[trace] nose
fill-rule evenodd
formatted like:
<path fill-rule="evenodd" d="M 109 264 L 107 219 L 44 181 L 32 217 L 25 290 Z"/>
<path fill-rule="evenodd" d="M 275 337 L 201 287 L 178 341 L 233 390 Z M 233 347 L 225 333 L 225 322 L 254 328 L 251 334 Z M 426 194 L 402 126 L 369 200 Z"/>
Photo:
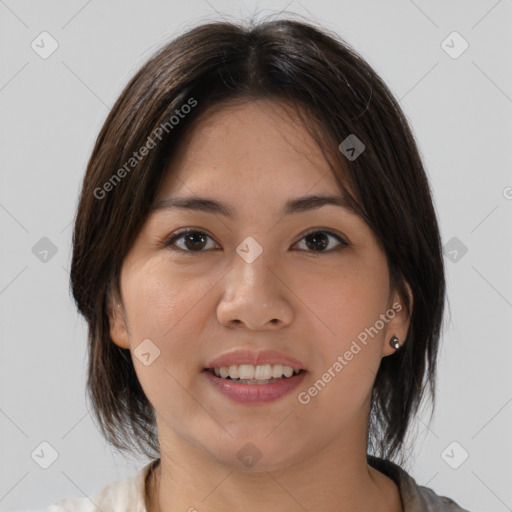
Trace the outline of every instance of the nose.
<path fill-rule="evenodd" d="M 289 279 L 276 267 L 272 268 L 267 260 L 264 251 L 258 258 L 250 263 L 237 255 L 231 270 L 223 281 L 224 285 L 223 295 L 217 307 L 217 315 L 219 322 L 227 327 L 243 325 L 252 330 L 263 330 L 283 328 L 291 323 L 293 315 L 293 310 L 289 300 L 292 295 Z"/>

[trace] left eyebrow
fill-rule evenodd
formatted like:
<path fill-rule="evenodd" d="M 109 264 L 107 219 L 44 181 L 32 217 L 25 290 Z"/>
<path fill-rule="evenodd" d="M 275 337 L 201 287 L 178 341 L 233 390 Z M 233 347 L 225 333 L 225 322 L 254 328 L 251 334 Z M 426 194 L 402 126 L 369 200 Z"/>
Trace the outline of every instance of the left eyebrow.
<path fill-rule="evenodd" d="M 150 212 L 153 212 L 165 209 L 172 209 L 176 208 L 203 211 L 209 213 L 216 213 L 231 218 L 235 217 L 236 211 L 231 205 L 208 198 L 198 197 L 175 197 L 161 200 L 155 204 L 150 208 Z M 333 205 L 347 210 L 352 213 L 359 215 L 346 200 L 343 196 L 310 195 L 288 200 L 282 209 L 281 215 L 287 215 L 300 213 L 320 208 L 327 205 Z"/>

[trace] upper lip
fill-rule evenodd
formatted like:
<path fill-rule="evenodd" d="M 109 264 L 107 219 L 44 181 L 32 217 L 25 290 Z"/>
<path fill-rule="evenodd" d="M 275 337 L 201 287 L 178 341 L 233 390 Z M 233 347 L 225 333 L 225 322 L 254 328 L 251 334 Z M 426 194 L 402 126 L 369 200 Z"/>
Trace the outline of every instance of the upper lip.
<path fill-rule="evenodd" d="M 208 362 L 205 368 L 208 369 L 215 368 L 219 368 L 223 366 L 237 365 L 246 364 L 255 366 L 268 364 L 273 365 L 281 364 L 292 367 L 295 371 L 304 370 L 304 366 L 297 360 L 289 356 L 273 350 L 265 350 L 256 352 L 246 349 L 236 350 L 223 354 Z"/>

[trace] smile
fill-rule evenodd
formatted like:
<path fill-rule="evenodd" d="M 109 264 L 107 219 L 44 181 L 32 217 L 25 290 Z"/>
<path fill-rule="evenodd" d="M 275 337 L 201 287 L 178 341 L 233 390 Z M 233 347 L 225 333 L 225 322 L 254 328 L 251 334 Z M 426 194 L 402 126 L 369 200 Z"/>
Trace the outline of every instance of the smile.
<path fill-rule="evenodd" d="M 228 367 L 223 367 L 207 369 L 203 371 L 209 382 L 218 391 L 235 402 L 256 404 L 274 401 L 288 394 L 302 382 L 306 374 L 305 370 L 294 370 L 290 367 L 279 365 L 265 365 L 261 366 L 245 365 L 232 365 Z"/>
<path fill-rule="evenodd" d="M 267 381 L 273 379 L 279 379 L 283 377 L 289 378 L 294 374 L 298 374 L 300 370 L 295 370 L 290 366 L 278 364 L 272 365 L 269 364 L 256 366 L 247 364 L 222 366 L 211 369 L 215 374 L 217 376 L 225 379 L 251 381 Z"/>

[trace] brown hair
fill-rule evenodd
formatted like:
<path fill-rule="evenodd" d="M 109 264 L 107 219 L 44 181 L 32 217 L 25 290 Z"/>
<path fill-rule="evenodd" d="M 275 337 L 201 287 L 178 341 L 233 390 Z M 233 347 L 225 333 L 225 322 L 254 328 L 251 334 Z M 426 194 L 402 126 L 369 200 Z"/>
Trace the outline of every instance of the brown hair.
<path fill-rule="evenodd" d="M 396 99 L 370 65 L 336 34 L 306 22 L 287 18 L 243 25 L 231 22 L 210 22 L 194 27 L 165 45 L 146 62 L 125 87 L 101 128 L 85 173 L 74 227 L 71 285 L 77 307 L 89 324 L 88 346 L 89 356 L 87 389 L 97 421 L 106 440 L 119 450 L 156 457 L 159 451 L 154 412 L 137 379 L 129 351 L 114 344 L 110 337 L 107 307 L 112 289 L 119 295 L 120 270 L 125 257 L 143 225 L 164 176 L 166 165 L 186 131 L 212 106 L 242 99 L 271 98 L 292 104 L 323 152 L 340 186 L 356 211 L 368 223 L 386 253 L 392 285 L 398 290 L 411 317 L 408 335 L 399 351 L 382 359 L 372 390 L 368 446 L 375 455 L 390 458 L 403 457 L 403 443 L 412 417 L 417 411 L 425 391 L 429 390 L 434 405 L 436 360 L 444 308 L 445 282 L 441 241 L 429 185 L 411 129 Z M 337 146 L 352 133 L 365 145 L 364 151 L 355 159 L 348 158 Z M 409 284 L 415 301 L 412 310 L 405 283 Z M 139 158 L 151 140 L 154 145 Z"/>

